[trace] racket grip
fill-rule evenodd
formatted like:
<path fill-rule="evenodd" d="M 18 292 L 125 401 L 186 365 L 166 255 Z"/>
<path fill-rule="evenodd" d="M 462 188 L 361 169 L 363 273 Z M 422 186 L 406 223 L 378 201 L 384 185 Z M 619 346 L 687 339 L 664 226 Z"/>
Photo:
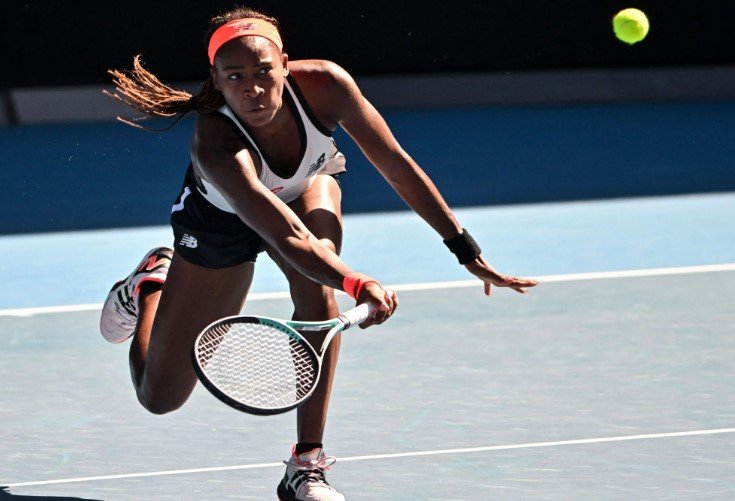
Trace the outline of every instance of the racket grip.
<path fill-rule="evenodd" d="M 362 323 L 374 313 L 377 309 L 370 303 L 363 303 L 363 304 L 342 313 L 339 318 L 345 325 L 344 330 L 354 325 Z"/>

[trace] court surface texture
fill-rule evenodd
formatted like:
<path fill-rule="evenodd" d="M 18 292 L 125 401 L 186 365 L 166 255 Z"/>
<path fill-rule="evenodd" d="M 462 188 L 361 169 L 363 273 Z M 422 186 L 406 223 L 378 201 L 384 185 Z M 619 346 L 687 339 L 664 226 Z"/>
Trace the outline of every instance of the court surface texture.
<path fill-rule="evenodd" d="M 459 219 L 481 243 L 489 260 L 499 271 L 540 278 L 542 284 L 525 296 L 497 288 L 489 299 L 424 223 L 410 212 L 346 216 L 344 256 L 353 268 L 373 275 L 399 290 L 400 309 L 385 326 L 345 332 L 325 440 L 326 452 L 339 458 L 327 478 L 351 500 L 735 499 L 735 267 L 735 194 L 718 194 L 457 209 Z M 137 402 L 129 378 L 126 346 L 109 345 L 98 335 L 99 305 L 114 281 L 128 273 L 150 246 L 172 243 L 168 227 L 0 236 L 0 332 L 4 341 L 0 366 L 0 437 L 4 451 L 0 464 L 0 499 L 56 500 L 203 499 L 273 499 L 295 436 L 295 412 L 269 418 L 246 415 L 223 405 L 199 386 L 183 409 L 163 416 L 150 415 Z M 291 307 L 283 280 L 267 257 L 261 257 L 246 312 L 289 318 Z M 345 309 L 351 305 L 343 294 L 339 300 Z"/>

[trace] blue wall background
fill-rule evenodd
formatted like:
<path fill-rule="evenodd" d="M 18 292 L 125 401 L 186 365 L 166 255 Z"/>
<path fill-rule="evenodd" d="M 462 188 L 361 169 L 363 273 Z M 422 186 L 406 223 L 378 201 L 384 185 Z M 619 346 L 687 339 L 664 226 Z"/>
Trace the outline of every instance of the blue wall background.
<path fill-rule="evenodd" d="M 433 179 L 452 206 L 468 206 L 723 191 L 735 191 L 735 172 L 732 147 L 735 136 L 735 102 L 703 102 L 695 103 L 665 103 L 519 107 L 455 110 L 390 111 L 383 113 L 398 139 Z M 167 133 L 147 133 L 116 123 L 19 126 L 0 128 L 1 174 L 4 194 L 0 199 L 0 233 L 13 233 L 165 224 L 188 162 L 187 145 L 193 122 L 189 119 Z M 341 130 L 335 138 L 348 159 L 348 174 L 343 176 L 344 212 L 402 210 L 405 206 Z"/>

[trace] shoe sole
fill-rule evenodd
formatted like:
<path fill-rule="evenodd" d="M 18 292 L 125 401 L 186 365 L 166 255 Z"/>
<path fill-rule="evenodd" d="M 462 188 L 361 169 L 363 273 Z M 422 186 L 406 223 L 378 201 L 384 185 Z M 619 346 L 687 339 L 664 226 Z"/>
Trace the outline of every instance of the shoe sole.
<path fill-rule="evenodd" d="M 277 494 L 279 501 L 294 501 L 295 497 L 289 495 L 288 492 L 282 483 L 280 485 L 279 483 L 277 490 Z"/>

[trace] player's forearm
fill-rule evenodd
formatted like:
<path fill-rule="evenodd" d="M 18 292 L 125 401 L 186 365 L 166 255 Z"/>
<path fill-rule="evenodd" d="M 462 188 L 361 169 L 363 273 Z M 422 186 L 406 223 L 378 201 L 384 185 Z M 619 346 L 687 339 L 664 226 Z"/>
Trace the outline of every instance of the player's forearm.
<path fill-rule="evenodd" d="M 461 227 L 451 210 L 432 181 L 416 163 L 410 159 L 404 159 L 394 168 L 390 170 L 390 174 L 385 176 L 388 181 L 399 196 L 444 239 L 452 238 L 461 232 Z"/>
<path fill-rule="evenodd" d="M 278 246 L 278 251 L 297 269 L 302 273 L 317 282 L 342 291 L 344 277 L 353 271 L 332 250 L 310 234 L 304 235 L 297 235 L 284 239 Z"/>
<path fill-rule="evenodd" d="M 269 192 L 261 190 L 262 197 L 257 197 L 258 191 L 254 190 L 252 196 L 233 199 L 233 203 L 239 216 L 260 235 L 282 256 L 293 266 L 306 276 L 319 283 L 341 290 L 343 286 L 343 278 L 353 271 L 329 248 L 316 238 L 290 208 L 277 199 Z M 259 217 L 252 217 L 251 214 L 258 214 Z"/>

